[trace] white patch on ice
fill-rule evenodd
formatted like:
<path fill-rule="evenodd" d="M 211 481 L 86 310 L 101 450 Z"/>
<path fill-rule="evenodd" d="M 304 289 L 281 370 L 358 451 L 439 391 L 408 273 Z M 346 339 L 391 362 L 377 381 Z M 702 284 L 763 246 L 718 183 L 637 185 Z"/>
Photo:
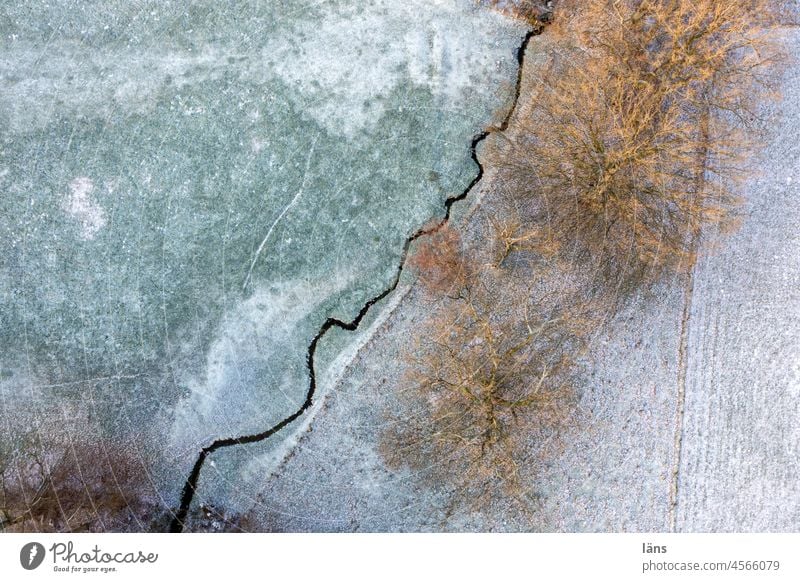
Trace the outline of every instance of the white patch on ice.
<path fill-rule="evenodd" d="M 81 235 L 84 240 L 92 240 L 99 230 L 105 226 L 106 222 L 104 209 L 89 197 L 94 189 L 94 183 L 87 177 L 76 177 L 69 185 L 70 193 L 64 203 L 64 210 L 72 217 L 79 221 L 81 226 Z"/>
<path fill-rule="evenodd" d="M 296 89 L 298 98 L 310 115 L 328 130 L 348 137 L 376 123 L 386 111 L 386 97 L 409 80 L 414 85 L 427 88 L 437 97 L 457 109 L 475 87 L 476 80 L 496 71 L 498 62 L 511 57 L 507 45 L 496 40 L 508 34 L 509 20 L 495 11 L 477 8 L 471 0 L 432 1 L 428 0 L 376 0 L 349 7 L 331 5 L 320 20 L 301 22 L 271 39 L 264 54 L 264 60 L 274 61 L 277 74 L 291 87 Z"/>
<path fill-rule="evenodd" d="M 170 83 L 177 89 L 190 85 L 212 82 L 221 78 L 231 68 L 227 59 L 242 56 L 231 47 L 208 46 L 197 52 L 180 51 L 164 47 L 151 50 L 100 49 L 66 41 L 42 47 L 20 43 L 0 53 L 0 78 L 22 76 L 22 81 L 4 87 L 0 95 L 0 110 L 7 111 L 10 131 L 24 131 L 45 127 L 54 120 L 54 114 L 86 115 L 106 118 L 120 113 L 147 114 L 156 108 L 159 96 Z M 177 102 L 169 104 L 174 110 L 189 116 L 204 113 L 204 108 Z M 53 95 L 58 95 L 59 107 L 52 107 Z M 99 76 L 97 69 L 105 72 Z"/>
<path fill-rule="evenodd" d="M 266 145 L 266 141 L 262 139 L 255 137 L 251 139 L 251 151 L 254 153 L 260 153 Z"/>
<path fill-rule="evenodd" d="M 210 43 L 197 51 L 158 47 L 147 50 L 87 46 L 67 41 L 43 48 L 19 42 L 0 55 L 0 77 L 24 77 L 0 92 L 0 110 L 6 110 L 12 132 L 47 127 L 56 113 L 106 118 L 120 113 L 145 114 L 154 111 L 165 92 L 214 82 L 229 75 L 247 82 L 263 85 L 265 93 L 276 76 L 289 86 L 298 105 L 329 131 L 348 137 L 375 124 L 386 111 L 388 95 L 397 88 L 408 86 L 424 87 L 455 110 L 469 109 L 466 100 L 486 87 L 493 87 L 509 74 L 498 64 L 512 61 L 511 46 L 519 40 L 508 36 L 516 27 L 521 33 L 524 26 L 493 10 L 476 7 L 474 0 L 376 0 L 348 5 L 332 2 L 319 7 L 324 16 L 278 23 L 278 28 L 269 32 L 259 53 L 244 53 L 236 46 Z M 205 112 L 201 106 L 182 103 L 179 96 L 168 105 L 177 113 L 194 116 Z M 261 112 L 253 108 L 247 114 L 251 122 L 260 122 Z M 59 95 L 60 107 L 52 107 L 52 95 Z"/>

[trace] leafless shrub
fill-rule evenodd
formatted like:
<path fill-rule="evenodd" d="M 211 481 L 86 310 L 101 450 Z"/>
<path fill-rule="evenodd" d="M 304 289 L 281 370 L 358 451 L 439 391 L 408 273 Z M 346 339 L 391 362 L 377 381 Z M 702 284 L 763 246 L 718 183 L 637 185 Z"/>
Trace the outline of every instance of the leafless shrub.
<path fill-rule="evenodd" d="M 132 457 L 129 449 L 105 440 L 94 440 L 90 438 L 46 438 L 41 435 L 37 435 L 7 458 L 0 469 L 0 530 L 53 532 L 76 531 L 140 531 L 154 527 L 162 516 L 161 511 L 153 501 L 147 499 L 151 487 L 146 479 L 141 460 Z"/>
<path fill-rule="evenodd" d="M 556 237 L 550 225 L 545 224 L 539 227 L 531 227 L 523 220 L 513 215 L 496 218 L 490 217 L 492 228 L 492 237 L 495 248 L 495 257 L 494 265 L 501 268 L 512 253 L 524 251 L 529 253 L 538 258 L 549 259 L 553 258 L 561 251 L 562 241 L 559 237 Z"/>

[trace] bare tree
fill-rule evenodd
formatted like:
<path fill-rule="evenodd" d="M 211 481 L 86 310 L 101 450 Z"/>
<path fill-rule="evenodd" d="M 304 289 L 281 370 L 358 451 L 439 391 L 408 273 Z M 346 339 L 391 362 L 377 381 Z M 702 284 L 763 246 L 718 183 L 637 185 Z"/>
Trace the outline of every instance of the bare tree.
<path fill-rule="evenodd" d="M 752 169 L 746 164 L 759 142 L 755 123 L 761 102 L 772 97 L 783 54 L 772 28 L 780 19 L 779 4 L 768 0 L 585 0 L 560 2 L 560 34 L 567 39 L 553 56 L 548 70 L 538 79 L 534 89 L 538 94 L 494 156 L 512 195 L 527 199 L 530 209 L 529 229 L 541 232 L 545 227 L 586 260 L 601 264 L 615 283 L 657 279 L 664 270 L 679 270 L 693 263 L 696 242 L 710 225 L 732 226 L 738 202 L 734 186 Z"/>
<path fill-rule="evenodd" d="M 469 267 L 464 255 L 461 238 L 458 230 L 445 223 L 420 239 L 410 255 L 406 267 L 416 274 L 423 288 L 429 293 L 435 295 L 448 295 L 452 293 L 459 293 L 470 276 Z"/>
<path fill-rule="evenodd" d="M 57 532 L 70 531 L 140 531 L 158 527 L 165 513 L 157 503 L 142 460 L 134 457 L 129 443 L 121 443 L 95 437 L 88 433 L 78 435 L 52 430 L 38 424 L 29 434 L 20 433 L 14 450 L 9 452 L 0 468 L 0 530 Z"/>

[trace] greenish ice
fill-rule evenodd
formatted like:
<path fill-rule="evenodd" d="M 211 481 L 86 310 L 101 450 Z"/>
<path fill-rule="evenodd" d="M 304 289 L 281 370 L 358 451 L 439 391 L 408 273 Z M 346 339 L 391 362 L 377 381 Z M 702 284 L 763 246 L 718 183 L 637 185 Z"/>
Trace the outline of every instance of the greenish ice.
<path fill-rule="evenodd" d="M 517 49 L 526 31 L 523 26 L 470 0 L 237 0 L 233 1 L 1 0 L 0 5 L 0 421 L 6 456 L 23 446 L 47 448 L 87 436 L 123 448 L 139 461 L 158 503 L 173 509 L 200 450 L 217 439 L 259 433 L 299 409 L 308 388 L 308 345 L 328 316 L 348 321 L 394 280 L 406 238 L 430 219 L 443 215 L 445 200 L 462 192 L 479 172 L 470 152 L 472 137 L 502 117 L 513 99 Z M 292 437 L 291 425 L 270 444 L 240 455 L 233 446 L 208 461 L 201 477 L 204 499 L 235 510 L 247 502 L 237 494 L 281 459 L 277 443 Z M 325 362 L 340 362 L 352 339 L 345 334 L 326 345 Z"/>

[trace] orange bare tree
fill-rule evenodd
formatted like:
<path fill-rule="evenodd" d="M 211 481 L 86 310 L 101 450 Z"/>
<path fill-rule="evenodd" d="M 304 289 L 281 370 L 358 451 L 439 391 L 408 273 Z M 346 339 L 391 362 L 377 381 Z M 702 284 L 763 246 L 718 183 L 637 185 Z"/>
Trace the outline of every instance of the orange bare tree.
<path fill-rule="evenodd" d="M 531 459 L 537 455 L 536 435 L 550 438 L 572 420 L 575 409 L 572 394 L 577 359 L 582 357 L 586 336 L 593 327 L 587 310 L 580 310 L 575 297 L 560 296 L 559 301 L 521 286 L 511 290 L 501 271 L 492 265 L 474 266 L 457 271 L 471 274 L 452 287 L 430 312 L 406 354 L 407 369 L 400 411 L 393 411 L 381 444 L 382 454 L 392 468 L 406 467 L 423 474 L 429 483 L 448 483 L 457 492 L 452 501 L 479 509 L 499 496 L 521 502 L 520 507 L 529 508 L 524 474 Z M 428 294 L 436 293 L 436 288 L 422 287 Z M 435 273 L 440 263 L 433 263 Z"/>

